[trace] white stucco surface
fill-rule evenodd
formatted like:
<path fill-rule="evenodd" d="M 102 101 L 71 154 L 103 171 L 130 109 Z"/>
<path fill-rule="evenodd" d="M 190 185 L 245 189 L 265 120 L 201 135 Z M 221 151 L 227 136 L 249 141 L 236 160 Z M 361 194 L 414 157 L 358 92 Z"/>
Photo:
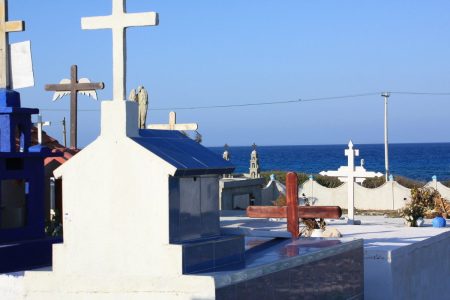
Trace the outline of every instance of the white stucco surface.
<path fill-rule="evenodd" d="M 51 271 L 28 271 L 23 278 L 26 299 L 46 300 L 75 299 L 190 299 L 194 297 L 201 299 L 213 299 L 215 294 L 215 286 L 213 277 L 186 276 L 182 274 L 182 245 L 169 244 L 169 176 L 174 174 L 177 169 L 130 138 L 138 135 L 136 123 L 138 112 L 136 103 L 123 101 L 103 101 L 102 106 L 102 134 L 91 144 L 69 161 L 55 171 L 55 176 L 63 178 L 64 208 L 64 244 L 53 245 L 53 266 Z"/>
<path fill-rule="evenodd" d="M 339 229 L 344 238 L 364 239 L 364 263 L 365 299 L 432 299 L 437 298 L 442 299 L 442 295 L 450 295 L 450 226 L 443 228 L 431 228 L 431 220 L 425 220 L 425 227 L 413 228 L 404 226 L 403 219 L 397 219 L 374 216 L 355 216 L 362 221 L 362 225 L 347 225 L 345 219 L 339 220 L 327 220 L 328 227 Z M 223 211 L 221 220 L 224 232 L 231 233 L 243 233 L 256 236 L 278 236 L 283 237 L 290 236 L 286 232 L 286 224 L 284 220 L 271 221 L 267 219 L 252 219 L 245 217 L 245 212 L 240 211 Z"/>

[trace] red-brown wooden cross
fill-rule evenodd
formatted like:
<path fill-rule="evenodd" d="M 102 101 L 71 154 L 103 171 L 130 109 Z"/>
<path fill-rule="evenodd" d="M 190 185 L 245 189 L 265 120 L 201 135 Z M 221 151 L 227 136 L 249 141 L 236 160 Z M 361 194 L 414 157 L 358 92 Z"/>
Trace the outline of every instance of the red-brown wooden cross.
<path fill-rule="evenodd" d="M 327 218 L 334 219 L 340 218 L 342 214 L 342 209 L 338 206 L 298 206 L 298 178 L 297 174 L 293 172 L 289 172 L 286 177 L 286 196 L 287 206 L 249 206 L 247 209 L 247 216 L 251 218 L 287 218 L 287 228 L 293 238 L 298 238 L 300 234 L 299 229 L 299 219 L 323 219 Z"/>

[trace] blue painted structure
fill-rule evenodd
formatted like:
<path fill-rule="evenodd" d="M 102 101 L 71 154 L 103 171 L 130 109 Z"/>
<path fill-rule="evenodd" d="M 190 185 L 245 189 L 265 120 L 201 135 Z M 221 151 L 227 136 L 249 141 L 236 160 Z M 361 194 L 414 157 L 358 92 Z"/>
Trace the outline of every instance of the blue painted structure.
<path fill-rule="evenodd" d="M 174 176 L 169 176 L 169 239 L 170 243 L 181 245 L 183 250 L 183 273 L 199 272 L 212 269 L 219 266 L 238 265 L 243 264 L 245 248 L 243 236 L 232 236 L 222 235 L 220 231 L 219 192 L 219 176 L 234 172 L 234 166 L 207 148 L 187 137 L 178 131 L 160 130 L 140 130 L 140 137 L 130 137 L 134 141 L 176 168 Z"/>
<path fill-rule="evenodd" d="M 21 108 L 20 94 L 14 90 L 0 89 L 0 258 L 0 273 L 16 271 L 44 266 L 51 264 L 51 245 L 55 242 L 61 241 L 61 239 L 47 238 L 44 230 L 45 222 L 44 195 L 45 182 L 44 177 L 44 158 L 49 157 L 61 156 L 61 154 L 52 153 L 49 149 L 40 145 L 31 146 L 32 114 L 38 114 L 39 109 Z M 6 201 L 8 190 L 13 189 L 14 182 L 16 182 L 20 193 L 23 191 L 24 202 L 22 207 L 9 207 Z M 24 220 L 20 225 L 12 225 L 7 223 L 8 219 L 15 218 L 10 214 L 13 210 L 18 211 Z M 13 201 L 17 199 L 7 199 Z"/>

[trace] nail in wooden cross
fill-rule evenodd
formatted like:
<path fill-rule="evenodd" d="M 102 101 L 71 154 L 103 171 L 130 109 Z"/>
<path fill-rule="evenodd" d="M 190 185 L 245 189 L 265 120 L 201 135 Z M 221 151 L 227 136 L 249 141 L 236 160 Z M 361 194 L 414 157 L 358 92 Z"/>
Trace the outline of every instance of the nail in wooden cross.
<path fill-rule="evenodd" d="M 37 127 L 38 141 L 38 142 L 41 146 L 43 142 L 42 134 L 43 128 L 43 126 L 50 126 L 51 124 L 51 122 L 47 121 L 43 122 L 42 120 L 42 116 L 40 113 L 37 118 L 37 122 L 33 123 L 33 125 Z"/>
<path fill-rule="evenodd" d="M 287 206 L 249 206 L 247 209 L 247 216 L 251 218 L 287 218 L 287 228 L 293 238 L 298 238 L 300 234 L 299 231 L 299 218 L 304 219 L 317 219 L 334 218 L 332 219 L 340 218 L 342 214 L 341 208 L 337 206 L 298 206 L 298 178 L 297 174 L 293 172 L 289 172 L 286 177 L 286 196 Z"/>
<path fill-rule="evenodd" d="M 55 91 L 55 96 L 54 94 L 53 101 L 54 101 L 66 95 L 70 94 L 71 100 L 71 106 L 70 111 L 71 117 L 70 140 L 70 147 L 77 150 L 77 111 L 78 93 L 84 94 L 93 98 L 96 100 L 97 98 L 96 94 L 96 90 L 104 88 L 104 82 L 92 83 L 86 78 L 82 78 L 78 81 L 78 76 L 77 65 L 71 65 L 71 80 L 63 79 L 60 84 L 48 84 L 44 87 L 46 91 Z"/>
<path fill-rule="evenodd" d="M 198 128 L 198 123 L 178 124 L 176 122 L 176 113 L 172 111 L 172 112 L 169 113 L 169 124 L 151 124 L 147 126 L 147 129 L 168 130 L 188 131 L 190 130 L 195 132 Z"/>
<path fill-rule="evenodd" d="M 108 16 L 82 18 L 82 29 L 112 29 L 113 37 L 113 100 L 119 101 L 126 100 L 125 90 L 126 80 L 126 44 L 125 33 L 127 27 L 158 26 L 158 14 L 154 12 L 140 13 L 126 13 L 125 6 L 125 0 L 113 0 L 112 6 L 112 15 Z"/>
<path fill-rule="evenodd" d="M 10 69 L 9 36 L 9 32 L 19 32 L 25 30 L 25 25 L 24 21 L 8 21 L 8 4 L 7 0 L 0 0 L 0 88 L 10 88 Z"/>

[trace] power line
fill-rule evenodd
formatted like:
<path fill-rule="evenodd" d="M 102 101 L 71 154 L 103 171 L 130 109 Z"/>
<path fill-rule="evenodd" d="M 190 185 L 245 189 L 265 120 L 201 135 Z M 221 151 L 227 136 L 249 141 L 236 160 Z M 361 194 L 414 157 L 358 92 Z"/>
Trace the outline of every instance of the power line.
<path fill-rule="evenodd" d="M 203 106 L 170 107 L 154 108 L 149 108 L 149 111 L 159 111 L 182 110 L 192 110 L 209 109 L 232 108 L 239 107 L 262 106 L 273 105 L 288 104 L 306 102 L 325 101 L 338 100 L 342 100 L 354 98 L 360 98 L 370 96 L 380 95 L 382 92 L 367 92 L 369 93 L 351 94 L 345 95 L 324 97 L 299 99 L 291 100 L 270 101 L 250 103 L 217 105 Z M 418 92 L 396 91 L 391 92 L 391 94 L 404 95 L 412 95 L 419 96 L 423 95 L 430 96 L 450 96 L 450 92 Z M 68 109 L 62 109 L 42 108 L 41 111 L 52 111 L 56 112 L 58 111 L 65 112 L 70 110 Z M 97 109 L 80 109 L 77 111 L 84 112 L 97 112 L 101 110 Z"/>

